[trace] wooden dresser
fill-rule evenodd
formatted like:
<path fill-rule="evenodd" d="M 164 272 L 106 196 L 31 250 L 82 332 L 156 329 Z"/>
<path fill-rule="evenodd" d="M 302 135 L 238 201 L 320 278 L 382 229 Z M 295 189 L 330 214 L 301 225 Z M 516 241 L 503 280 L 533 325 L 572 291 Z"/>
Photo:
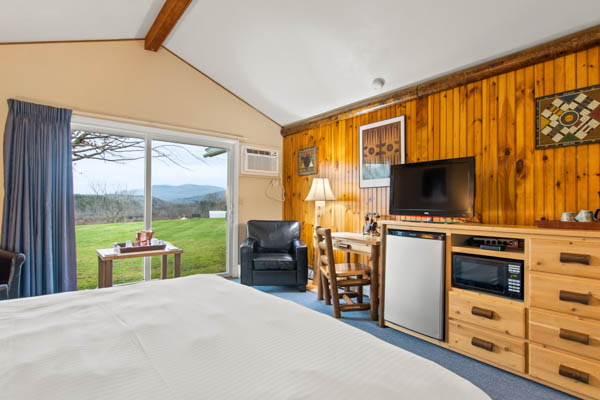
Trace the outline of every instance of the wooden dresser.
<path fill-rule="evenodd" d="M 409 221 L 381 221 L 382 233 L 389 228 L 429 232 L 442 232 L 446 234 L 445 296 L 445 341 L 441 342 L 395 325 L 384 320 L 385 298 L 385 270 L 394 266 L 386 264 L 386 234 L 382 235 L 380 325 L 394 328 L 478 360 L 584 399 L 600 399 L 600 231 L 559 230 L 512 226 L 497 226 L 477 224 L 444 224 Z M 517 301 L 502 297 L 451 287 L 452 253 L 471 254 L 521 260 L 525 262 L 524 275 L 524 301 Z M 500 251 L 483 250 L 465 245 L 466 241 L 472 236 L 520 239 L 524 243 L 523 248 Z"/>

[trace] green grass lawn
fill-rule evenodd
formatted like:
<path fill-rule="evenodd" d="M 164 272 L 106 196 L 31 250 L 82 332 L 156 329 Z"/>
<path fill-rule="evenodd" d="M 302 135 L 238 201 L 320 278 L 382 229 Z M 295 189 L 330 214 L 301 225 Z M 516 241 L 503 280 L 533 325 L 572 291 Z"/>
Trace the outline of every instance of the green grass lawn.
<path fill-rule="evenodd" d="M 182 260 L 182 276 L 202 273 L 224 272 L 226 267 L 226 219 L 218 219 L 198 218 L 199 219 L 153 221 L 154 236 L 159 239 L 167 241 L 183 249 Z M 97 260 L 96 249 L 105 248 L 111 248 L 115 242 L 122 242 L 135 239 L 135 232 L 144 228 L 142 222 L 87 225 L 80 225 L 76 226 L 78 283 L 78 289 L 97 288 Z M 138 258 L 114 261 L 113 282 L 116 284 L 143 280 L 143 258 Z M 152 279 L 160 279 L 160 257 L 152 257 Z M 169 256 L 169 276 L 172 276 L 173 256 Z"/>

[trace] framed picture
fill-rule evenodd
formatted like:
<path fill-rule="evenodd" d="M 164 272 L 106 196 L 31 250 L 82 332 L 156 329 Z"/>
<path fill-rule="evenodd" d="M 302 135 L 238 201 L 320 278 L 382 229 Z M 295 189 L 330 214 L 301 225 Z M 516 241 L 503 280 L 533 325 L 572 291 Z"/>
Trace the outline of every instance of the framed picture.
<path fill-rule="evenodd" d="M 298 152 L 298 176 L 312 175 L 317 173 L 317 148 L 313 146 L 308 148 L 300 149 Z"/>
<path fill-rule="evenodd" d="M 600 84 L 589 87 L 542 97 L 536 98 L 536 149 L 542 149 L 563 146 L 578 145 L 582 144 L 600 142 Z"/>
<path fill-rule="evenodd" d="M 361 126 L 359 130 L 359 137 L 360 142 L 359 151 L 360 188 L 384 187 L 390 185 L 390 166 L 396 164 L 405 164 L 405 116 L 398 117 L 366 125 Z"/>

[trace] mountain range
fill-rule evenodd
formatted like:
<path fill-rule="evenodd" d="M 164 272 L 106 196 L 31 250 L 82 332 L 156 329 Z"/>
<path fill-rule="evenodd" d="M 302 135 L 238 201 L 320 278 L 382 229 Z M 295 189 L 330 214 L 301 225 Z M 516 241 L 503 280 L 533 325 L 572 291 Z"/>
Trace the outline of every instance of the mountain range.
<path fill-rule="evenodd" d="M 152 185 L 152 197 L 168 202 L 191 203 L 201 201 L 206 198 L 207 195 L 216 194 L 225 194 L 225 189 L 221 187 L 208 185 L 202 185 L 187 184 L 183 185 Z M 128 192 L 129 195 L 143 196 L 145 190 L 141 189 L 135 189 Z"/>

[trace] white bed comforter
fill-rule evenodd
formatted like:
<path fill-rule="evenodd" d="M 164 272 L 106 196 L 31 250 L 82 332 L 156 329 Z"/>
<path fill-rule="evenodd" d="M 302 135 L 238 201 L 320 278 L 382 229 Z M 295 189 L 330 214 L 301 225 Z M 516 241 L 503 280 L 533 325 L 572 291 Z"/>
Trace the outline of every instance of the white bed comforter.
<path fill-rule="evenodd" d="M 367 333 L 327 316 L 290 302 L 215 276 L 193 276 L 183 278 L 110 288 L 0 302 L 0 399 L 107 399 L 149 400 L 154 399 L 405 399 L 489 399 L 480 389 L 437 364 L 389 344 Z"/>

